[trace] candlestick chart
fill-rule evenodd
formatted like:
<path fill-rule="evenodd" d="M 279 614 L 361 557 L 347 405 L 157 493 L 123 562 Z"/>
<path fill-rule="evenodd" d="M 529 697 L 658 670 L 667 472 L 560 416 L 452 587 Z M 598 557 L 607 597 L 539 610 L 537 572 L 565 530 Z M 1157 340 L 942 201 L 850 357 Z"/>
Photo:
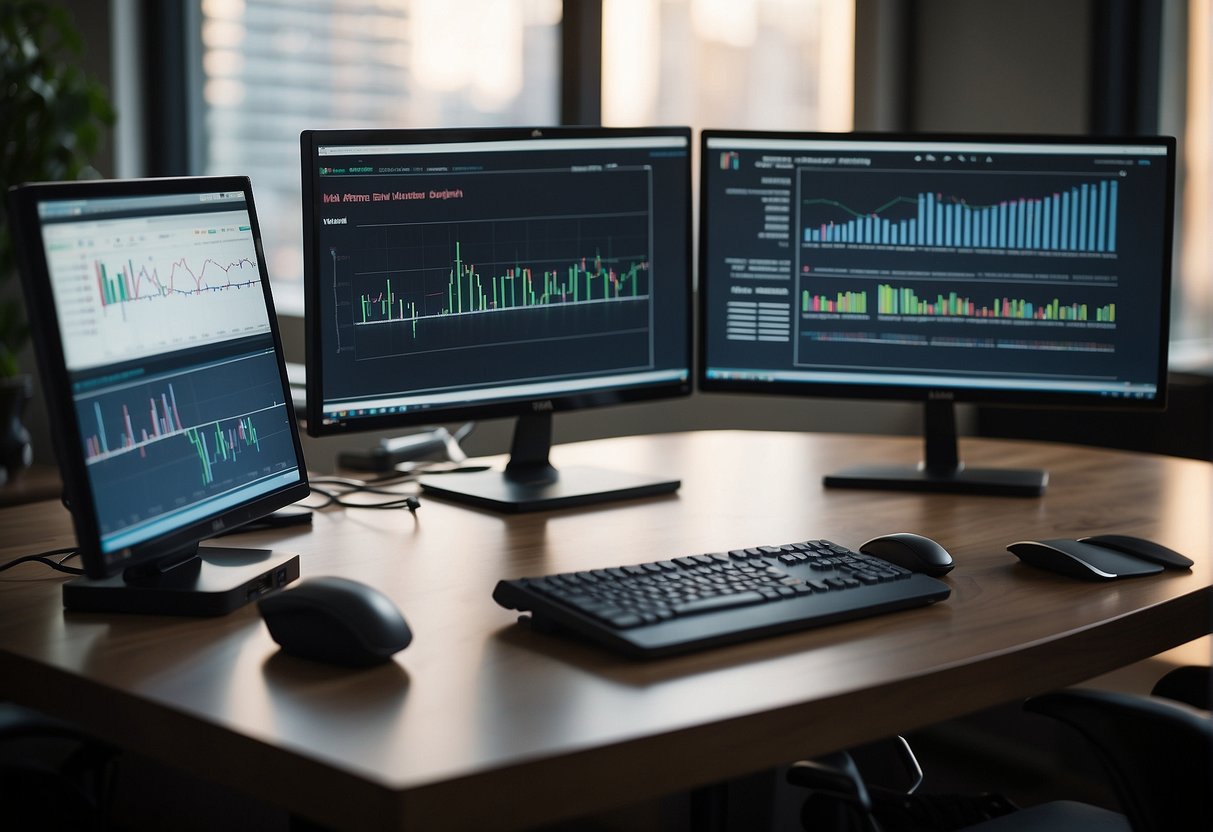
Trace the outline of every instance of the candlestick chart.
<path fill-rule="evenodd" d="M 394 245 L 381 249 L 333 253 L 332 264 L 339 288 L 347 292 L 348 302 L 337 310 L 341 347 L 354 351 L 359 360 L 416 354 L 435 350 L 508 348 L 528 343 L 582 342 L 595 337 L 634 331 L 644 341 L 650 328 L 652 280 L 648 218 L 643 211 L 569 217 L 524 218 L 395 229 Z"/>
<path fill-rule="evenodd" d="M 77 395 L 76 404 L 86 462 L 102 517 L 119 518 L 129 524 L 208 498 L 219 497 L 226 491 L 278 473 L 293 456 L 288 410 L 272 349 L 175 370 L 142 376 Z"/>

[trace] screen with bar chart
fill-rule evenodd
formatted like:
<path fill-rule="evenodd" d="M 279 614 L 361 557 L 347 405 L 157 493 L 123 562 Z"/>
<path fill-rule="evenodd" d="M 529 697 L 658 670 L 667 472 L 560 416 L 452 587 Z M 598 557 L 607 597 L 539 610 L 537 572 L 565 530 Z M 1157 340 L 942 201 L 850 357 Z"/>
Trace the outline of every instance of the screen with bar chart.
<path fill-rule="evenodd" d="M 83 545 L 95 546 L 103 565 L 89 573 L 129 567 L 144 555 L 162 555 L 282 506 L 306 492 L 300 446 L 284 378 L 246 178 L 223 178 L 35 187 L 30 198 L 38 248 L 29 258 L 31 318 L 39 323 L 40 352 L 51 406 L 61 430 L 59 455 L 72 489 Z"/>
<path fill-rule="evenodd" d="M 318 434 L 495 416 L 525 416 L 531 426 L 556 411 L 685 394 L 690 390 L 690 138 L 688 129 L 545 128 L 418 131 L 306 131 L 302 140 L 308 331 L 308 430 Z"/>
<path fill-rule="evenodd" d="M 703 136 L 701 238 L 702 382 L 704 389 L 944 401 L 978 401 L 1007 403 L 1159 407 L 1163 404 L 1169 307 L 1173 141 L 1163 138 L 1117 140 L 1038 137 L 845 136 L 709 131 Z"/>

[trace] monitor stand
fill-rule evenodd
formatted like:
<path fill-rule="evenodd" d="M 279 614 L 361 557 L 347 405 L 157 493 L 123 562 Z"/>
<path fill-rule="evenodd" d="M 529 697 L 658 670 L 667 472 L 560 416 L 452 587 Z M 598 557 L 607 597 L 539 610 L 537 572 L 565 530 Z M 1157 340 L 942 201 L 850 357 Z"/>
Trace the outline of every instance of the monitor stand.
<path fill-rule="evenodd" d="M 824 485 L 828 487 L 963 493 L 1004 496 L 1036 497 L 1043 495 L 1048 481 L 1048 472 L 1035 469 L 967 468 L 959 459 L 954 406 L 952 400 L 929 400 L 925 402 L 924 419 L 925 461 L 915 466 L 882 465 L 858 466 L 825 476 Z"/>
<path fill-rule="evenodd" d="M 453 472 L 439 476 L 423 476 L 419 482 L 426 493 L 459 502 L 506 513 L 517 513 L 580 506 L 609 501 L 672 493 L 680 487 L 680 480 L 667 480 L 629 473 L 580 466 L 557 469 L 549 463 L 552 415 L 546 412 L 521 415 L 516 424 L 509 461 L 504 471 Z"/>
<path fill-rule="evenodd" d="M 226 614 L 299 577 L 299 556 L 261 549 L 195 546 L 189 549 L 128 569 L 119 575 L 103 579 L 77 578 L 63 585 L 63 602 L 66 609 L 81 612 L 113 612 L 189 616 L 218 616 Z"/>

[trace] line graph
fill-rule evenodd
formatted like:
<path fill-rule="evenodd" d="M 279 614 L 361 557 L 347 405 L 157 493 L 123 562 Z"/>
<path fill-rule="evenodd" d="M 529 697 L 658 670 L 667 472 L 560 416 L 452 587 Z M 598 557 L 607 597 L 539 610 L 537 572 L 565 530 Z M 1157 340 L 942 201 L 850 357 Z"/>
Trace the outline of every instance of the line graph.
<path fill-rule="evenodd" d="M 123 360 L 137 360 L 148 354 L 188 348 L 268 331 L 269 319 L 263 299 L 262 270 L 246 211 L 164 217 L 108 220 L 92 223 L 87 232 L 65 230 L 48 252 L 57 306 L 64 310 L 65 354 L 69 368 L 79 370 Z"/>
<path fill-rule="evenodd" d="M 247 287 L 260 284 L 260 273 L 257 262 L 248 256 L 226 263 L 208 257 L 195 269 L 186 258 L 182 257 L 169 263 L 167 277 L 160 277 L 160 266 L 144 264 L 137 268 L 131 259 L 119 265 L 117 271 L 98 260 L 93 261 L 102 308 L 139 301 L 176 296 L 190 296 Z M 185 287 L 180 289 L 177 282 L 184 277 Z"/>

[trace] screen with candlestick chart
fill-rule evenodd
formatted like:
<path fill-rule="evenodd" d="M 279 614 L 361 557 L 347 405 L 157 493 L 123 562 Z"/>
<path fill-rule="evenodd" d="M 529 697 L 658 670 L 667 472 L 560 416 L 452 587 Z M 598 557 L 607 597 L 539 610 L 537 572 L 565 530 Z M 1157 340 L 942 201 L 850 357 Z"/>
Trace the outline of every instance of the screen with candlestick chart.
<path fill-rule="evenodd" d="M 689 139 L 676 131 L 620 135 L 547 131 L 551 135 L 485 130 L 456 137 L 440 131 L 316 133 L 305 136 L 305 184 L 310 192 L 305 212 L 310 330 L 309 384 L 320 393 L 319 413 L 309 409 L 309 428 L 385 425 L 414 414 L 496 406 L 502 416 L 542 398 L 555 409 L 641 390 L 664 391 L 689 384 Z"/>
<path fill-rule="evenodd" d="M 301 137 L 307 337 L 307 428 L 314 435 L 500 417 L 516 417 L 510 460 L 505 469 L 419 479 L 425 492 L 499 511 L 526 511 L 666 493 L 678 488 L 678 480 L 582 467 L 558 471 L 549 461 L 554 412 L 688 395 L 691 389 L 691 185 L 689 128 L 544 127 L 413 130 L 304 131 Z"/>
<path fill-rule="evenodd" d="M 918 465 L 864 465 L 826 476 L 825 485 L 1034 496 L 1044 493 L 1048 472 L 1032 469 L 974 469 L 960 463 L 954 401 L 1090 407 L 1161 408 L 1165 402 L 1175 141 L 1165 137 L 1116 139 L 1016 136 L 841 135 L 706 131 L 701 140 L 700 283 L 700 385 L 707 391 L 911 400 L 924 402 L 924 461 Z"/>

